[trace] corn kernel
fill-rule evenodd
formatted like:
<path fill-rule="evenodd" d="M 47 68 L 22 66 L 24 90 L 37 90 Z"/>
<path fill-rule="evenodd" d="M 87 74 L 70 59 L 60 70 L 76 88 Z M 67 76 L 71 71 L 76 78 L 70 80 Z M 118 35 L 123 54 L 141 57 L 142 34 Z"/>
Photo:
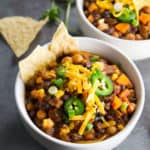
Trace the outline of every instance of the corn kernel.
<path fill-rule="evenodd" d="M 39 110 L 36 115 L 39 120 L 41 120 L 45 118 L 46 116 L 46 112 L 42 110 Z"/>
<path fill-rule="evenodd" d="M 93 15 L 89 15 L 87 19 L 89 20 L 89 22 L 93 23 L 94 22 L 94 18 Z"/>
<path fill-rule="evenodd" d="M 64 95 L 64 91 L 62 90 L 58 90 L 56 94 L 54 95 L 58 98 L 60 98 Z"/>
<path fill-rule="evenodd" d="M 74 126 L 74 122 L 71 122 L 69 125 L 70 130 L 74 129 L 75 125 Z"/>
<path fill-rule="evenodd" d="M 96 1 L 96 3 L 100 8 L 107 9 L 109 10 L 113 8 L 112 2 L 111 4 L 109 1 L 103 0 L 105 1 Z"/>
<path fill-rule="evenodd" d="M 101 125 L 102 129 L 105 128 L 109 127 L 109 126 L 108 122 L 105 122 Z"/>
<path fill-rule="evenodd" d="M 112 80 L 114 81 L 118 78 L 118 74 L 116 73 L 115 72 L 112 76 Z"/>
<path fill-rule="evenodd" d="M 70 128 L 67 126 L 63 127 L 62 127 L 60 131 L 60 135 L 64 135 L 70 133 Z"/>
<path fill-rule="evenodd" d="M 98 69 L 103 70 L 104 68 L 104 64 L 100 62 L 96 62 L 92 64 L 92 70 Z"/>
<path fill-rule="evenodd" d="M 37 77 L 36 82 L 37 84 L 41 84 L 43 82 L 42 77 Z"/>
<path fill-rule="evenodd" d="M 48 119 L 44 119 L 42 123 L 42 126 L 44 130 L 47 130 L 53 127 L 54 126 L 54 122 L 49 118 Z"/>
<path fill-rule="evenodd" d="M 31 95 L 33 98 L 41 100 L 42 99 L 45 97 L 45 90 L 43 89 L 39 89 L 37 90 L 33 90 L 31 91 Z"/>
<path fill-rule="evenodd" d="M 125 127 L 121 124 L 118 124 L 117 126 L 119 130 L 121 130 Z"/>
<path fill-rule="evenodd" d="M 95 3 L 91 3 L 89 6 L 88 10 L 90 11 L 88 12 L 92 12 L 98 9 L 97 5 Z"/>
<path fill-rule="evenodd" d="M 43 99 L 45 96 L 45 90 L 43 89 L 39 89 L 38 91 L 37 89 L 37 94 L 39 99 Z"/>
<path fill-rule="evenodd" d="M 113 120 L 112 120 L 108 122 L 109 124 L 109 126 L 115 126 L 116 124 L 117 123 Z"/>
<path fill-rule="evenodd" d="M 119 75 L 120 75 L 120 70 L 118 69 L 116 69 L 115 73 Z"/>
<path fill-rule="evenodd" d="M 89 82 L 90 81 L 84 80 L 83 85 L 83 89 L 85 90 L 89 90 L 91 87 L 91 83 Z"/>

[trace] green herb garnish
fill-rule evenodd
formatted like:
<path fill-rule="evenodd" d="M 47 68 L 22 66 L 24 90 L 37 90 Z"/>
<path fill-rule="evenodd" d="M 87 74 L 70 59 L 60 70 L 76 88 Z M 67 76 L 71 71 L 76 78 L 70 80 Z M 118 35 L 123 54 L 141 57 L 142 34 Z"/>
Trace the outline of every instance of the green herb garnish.
<path fill-rule="evenodd" d="M 93 128 L 93 124 L 89 122 L 86 127 L 86 130 L 89 131 Z"/>
<path fill-rule="evenodd" d="M 124 22 L 130 23 L 135 26 L 138 26 L 138 22 L 139 23 L 136 18 L 136 12 L 132 10 L 127 7 L 124 7 L 123 9 L 123 13 L 117 18 L 119 21 Z"/>
<path fill-rule="evenodd" d="M 56 70 L 58 76 L 64 78 L 65 76 L 66 71 L 65 70 L 64 66 L 59 66 Z"/>
<path fill-rule="evenodd" d="M 52 22 L 52 21 L 60 23 L 61 21 L 60 16 L 61 10 L 59 6 L 55 3 L 55 0 L 53 0 L 49 9 L 44 12 L 43 13 L 40 18 L 43 19 L 48 18 L 48 22 Z"/>
<path fill-rule="evenodd" d="M 60 13 L 61 15 L 61 9 L 57 4 L 55 0 L 53 0 L 49 9 L 44 12 L 43 13 L 40 18 L 43 19 L 48 18 L 48 22 L 52 22 L 53 21 L 59 23 L 61 22 Z M 68 29 L 69 25 L 69 22 L 70 12 L 73 1 L 74 0 L 65 0 L 62 2 L 66 3 L 67 6 L 66 7 L 65 23 L 65 24 Z"/>
<path fill-rule="evenodd" d="M 90 58 L 91 63 L 92 62 L 94 62 L 99 61 L 97 60 L 101 57 L 96 55 Z"/>
<path fill-rule="evenodd" d="M 43 13 L 40 18 L 40 19 L 44 19 L 48 18 L 48 21 L 46 22 L 55 22 L 59 23 L 64 20 L 60 18 L 60 16 L 62 8 L 57 5 L 57 1 L 59 4 L 60 2 L 64 4 L 65 4 L 66 8 L 65 6 L 65 15 L 64 22 L 70 33 L 72 33 L 74 35 L 78 36 L 82 34 L 80 31 L 74 30 L 73 29 L 69 30 L 69 23 L 70 15 L 71 7 L 74 3 L 76 1 L 72 0 L 53 0 L 50 7 L 45 11 Z"/>
<path fill-rule="evenodd" d="M 52 80 L 52 83 L 58 87 L 59 87 L 59 88 L 63 86 L 64 82 L 65 81 L 61 78 L 57 79 Z"/>

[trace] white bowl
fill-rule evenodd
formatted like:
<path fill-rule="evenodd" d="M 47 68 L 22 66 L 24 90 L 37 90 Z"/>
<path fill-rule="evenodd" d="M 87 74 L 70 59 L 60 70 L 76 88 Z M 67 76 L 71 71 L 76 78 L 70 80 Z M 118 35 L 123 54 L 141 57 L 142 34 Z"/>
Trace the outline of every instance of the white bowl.
<path fill-rule="evenodd" d="M 142 112 L 144 104 L 145 97 L 145 93 L 143 81 L 139 71 L 131 59 L 128 58 L 124 53 L 120 51 L 115 47 L 103 41 L 102 41 L 95 39 L 83 37 L 78 37 L 76 39 L 78 43 L 81 50 L 85 50 L 87 51 L 96 53 L 113 62 L 119 62 L 134 84 L 138 101 L 136 110 L 129 122 L 123 130 L 117 134 L 110 138 L 104 141 L 91 144 L 78 144 L 66 142 L 60 140 L 52 137 L 48 135 L 39 129 L 31 120 L 25 108 L 24 85 L 24 84 L 19 75 L 19 73 L 17 76 L 15 86 L 15 94 L 17 107 L 19 111 L 21 117 L 25 126 L 34 138 L 38 141 L 45 147 L 48 149 L 63 150 L 89 150 L 93 149 L 98 150 L 110 150 L 118 146 L 131 132 L 135 126 Z"/>
<path fill-rule="evenodd" d="M 93 25 L 89 22 L 84 14 L 83 9 L 83 0 L 76 0 L 77 14 L 78 14 L 79 24 L 81 29 L 86 36 L 92 37 L 104 40 L 112 44 L 113 44 L 119 48 L 127 54 L 130 58 L 134 60 L 138 60 L 148 58 L 150 57 L 150 49 L 149 51 L 150 45 L 150 40 L 141 40 L 137 41 L 120 39 L 105 33 L 99 30 Z"/>

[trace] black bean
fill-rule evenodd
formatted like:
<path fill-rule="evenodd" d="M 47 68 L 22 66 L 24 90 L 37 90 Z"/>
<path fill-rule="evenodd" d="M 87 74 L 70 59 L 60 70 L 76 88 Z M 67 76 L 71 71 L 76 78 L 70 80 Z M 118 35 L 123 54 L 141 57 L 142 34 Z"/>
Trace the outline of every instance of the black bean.
<path fill-rule="evenodd" d="M 70 96 L 70 95 L 65 94 L 62 98 L 64 100 L 68 100 Z"/>
<path fill-rule="evenodd" d="M 90 61 L 89 60 L 86 64 L 87 69 L 88 68 L 91 68 L 91 64 L 92 65 Z"/>
<path fill-rule="evenodd" d="M 98 26 L 98 22 L 96 21 L 92 23 L 94 24 L 93 25 L 97 27 Z"/>
<path fill-rule="evenodd" d="M 100 116 L 96 116 L 95 119 L 95 121 L 97 121 L 101 120 L 101 117 Z"/>
<path fill-rule="evenodd" d="M 30 89 L 34 88 L 35 84 L 35 82 L 32 78 L 31 81 L 30 79 L 26 85 L 26 89 L 30 90 Z"/>
<path fill-rule="evenodd" d="M 122 118 L 117 118 L 117 123 L 119 124 L 123 124 L 124 126 L 125 122 Z"/>
<path fill-rule="evenodd" d="M 42 124 L 41 120 L 40 120 L 36 118 L 35 117 L 34 121 L 36 125 L 40 128 L 41 128 Z"/>
<path fill-rule="evenodd" d="M 99 138 L 103 135 L 99 132 L 96 132 L 95 134 L 96 138 Z"/>
<path fill-rule="evenodd" d="M 107 102 L 105 105 L 105 109 L 108 110 L 110 110 L 111 106 L 111 102 Z"/>
<path fill-rule="evenodd" d="M 111 16 L 110 12 L 107 10 L 102 13 L 102 17 L 106 18 L 110 18 Z"/>
<path fill-rule="evenodd" d="M 117 96 L 121 91 L 121 86 L 120 85 L 116 85 L 115 83 L 114 88 L 114 92 Z"/>
<path fill-rule="evenodd" d="M 95 20 L 99 20 L 101 17 L 100 13 L 96 11 L 94 11 L 93 14 L 93 16 Z"/>
<path fill-rule="evenodd" d="M 72 140 L 74 141 L 78 141 L 82 139 L 82 136 L 76 133 L 71 133 L 71 135 L 70 135 Z"/>
<path fill-rule="evenodd" d="M 136 103 L 137 102 L 137 98 L 136 97 L 132 97 L 131 99 L 130 97 L 130 101 Z"/>
<path fill-rule="evenodd" d="M 110 18 L 106 18 L 105 21 L 107 23 L 111 26 L 113 27 L 116 23 L 117 24 L 118 21 L 116 19 Z"/>
<path fill-rule="evenodd" d="M 136 33 L 138 32 L 138 27 L 133 27 L 132 30 L 135 34 Z"/>
<path fill-rule="evenodd" d="M 45 131 L 48 135 L 53 135 L 54 133 L 54 128 L 51 128 Z"/>
<path fill-rule="evenodd" d="M 108 34 L 112 34 L 114 31 L 115 30 L 114 27 L 110 27 L 107 31 Z"/>
<path fill-rule="evenodd" d="M 42 101 L 44 102 L 41 102 L 37 104 L 39 106 L 36 106 L 40 109 L 44 110 L 48 110 L 50 106 L 47 101 Z"/>
<path fill-rule="evenodd" d="M 35 115 L 35 111 L 33 110 L 29 112 L 30 117 L 33 118 Z"/>
<path fill-rule="evenodd" d="M 102 129 L 102 124 L 99 120 L 98 122 L 95 122 L 95 128 L 100 132 Z"/>
<path fill-rule="evenodd" d="M 111 115 L 106 115 L 106 119 L 109 120 L 113 120 L 115 118 Z"/>
<path fill-rule="evenodd" d="M 123 118 L 124 121 L 127 122 L 128 122 L 129 118 L 128 119 L 128 115 L 124 115 Z"/>
<path fill-rule="evenodd" d="M 107 102 L 112 101 L 114 97 L 113 93 L 112 95 L 105 97 L 104 96 L 104 101 Z"/>
<path fill-rule="evenodd" d="M 88 17 L 89 16 L 89 12 L 88 11 L 84 11 L 84 14 Z"/>
<path fill-rule="evenodd" d="M 90 3 L 87 1 L 84 2 L 84 7 L 87 8 L 88 8 L 88 7 Z"/>
<path fill-rule="evenodd" d="M 106 131 L 106 129 L 101 129 L 100 132 L 102 134 L 104 134 Z"/>
<path fill-rule="evenodd" d="M 125 90 L 127 88 L 123 85 L 121 85 L 121 90 Z"/>
<path fill-rule="evenodd" d="M 45 81 L 43 84 L 44 89 L 48 90 L 50 86 L 50 81 Z"/>

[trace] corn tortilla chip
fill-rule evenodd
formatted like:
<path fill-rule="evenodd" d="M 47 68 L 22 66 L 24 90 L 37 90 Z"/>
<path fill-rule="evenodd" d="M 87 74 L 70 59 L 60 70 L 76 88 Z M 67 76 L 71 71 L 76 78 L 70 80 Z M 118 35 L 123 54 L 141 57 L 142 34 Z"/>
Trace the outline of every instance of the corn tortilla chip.
<path fill-rule="evenodd" d="M 44 67 L 48 64 L 52 63 L 56 58 L 54 54 L 47 49 L 49 48 L 38 46 L 37 47 L 28 57 L 23 60 L 22 59 L 19 63 L 19 66 L 21 77 L 22 78 L 24 82 L 26 82 L 40 69 Z"/>
<path fill-rule="evenodd" d="M 16 16 L 12 17 L 8 17 L 1 19 L 0 20 L 0 32 L 7 42 L 17 57 L 19 57 L 25 53 L 28 49 L 32 41 L 34 40 L 38 33 L 44 25 L 45 25 L 47 20 L 39 21 L 37 21 L 29 17 L 25 17 Z"/>
<path fill-rule="evenodd" d="M 79 50 L 78 49 L 77 41 L 71 36 L 69 34 L 63 22 L 59 25 L 59 26 L 56 32 L 55 32 L 51 42 L 50 48 L 50 52 L 51 50 L 54 54 L 55 53 L 56 56 L 59 56 L 63 54 L 63 53 L 66 54 Z"/>
<path fill-rule="evenodd" d="M 55 59 L 64 53 L 66 54 L 71 53 L 78 50 L 77 42 L 69 35 L 65 26 L 63 23 L 61 23 L 57 30 L 52 39 L 52 41 L 49 46 L 42 46 L 44 47 L 39 46 L 26 58 L 23 60 L 19 62 L 19 67 L 21 75 L 21 79 L 22 78 L 24 82 L 27 82 L 30 78 L 34 76 L 35 73 L 43 67 L 47 65 L 52 63 L 52 62 L 57 60 Z"/>

